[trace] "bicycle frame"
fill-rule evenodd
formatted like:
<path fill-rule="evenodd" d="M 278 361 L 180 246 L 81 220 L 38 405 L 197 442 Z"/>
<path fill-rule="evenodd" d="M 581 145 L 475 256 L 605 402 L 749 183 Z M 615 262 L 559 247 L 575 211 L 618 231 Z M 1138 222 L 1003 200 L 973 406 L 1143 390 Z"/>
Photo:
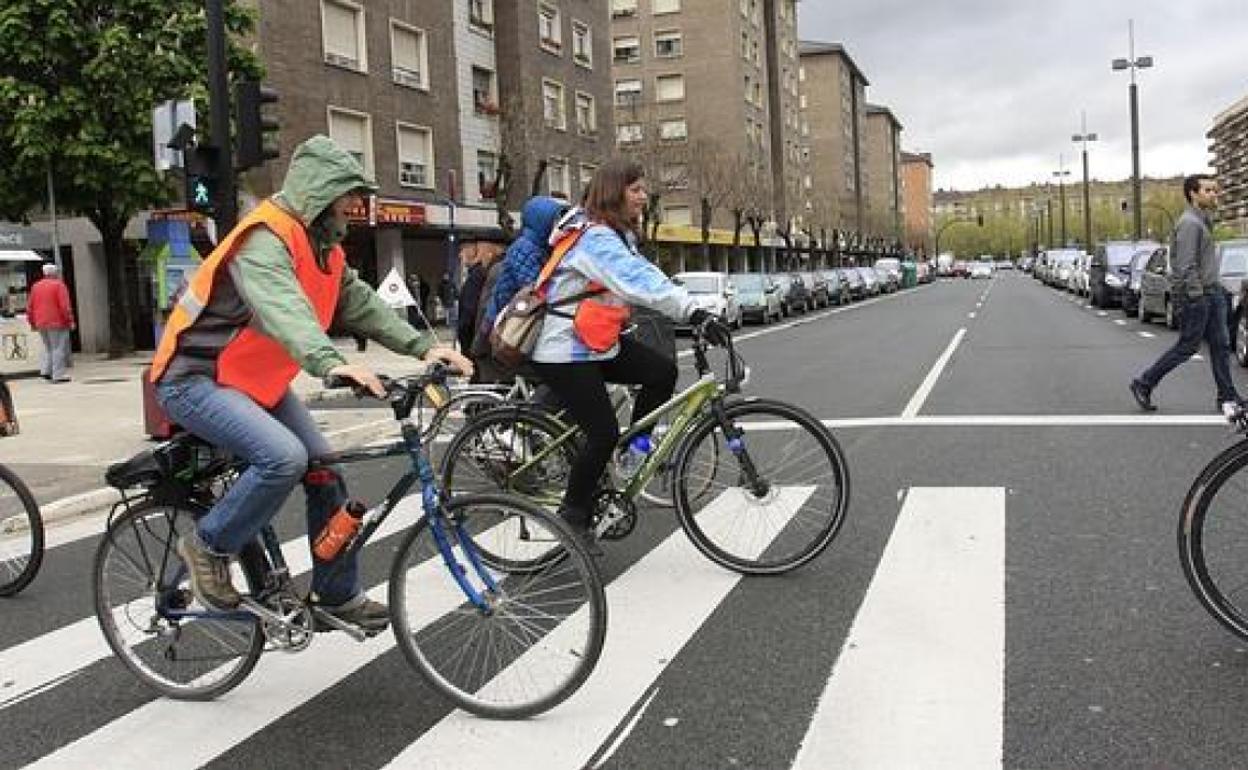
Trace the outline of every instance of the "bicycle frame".
<path fill-rule="evenodd" d="M 662 418 L 670 413 L 676 413 L 668 430 L 637 472 L 627 483 L 621 492 L 630 499 L 638 496 L 643 488 L 657 475 L 683 439 L 691 422 L 699 416 L 706 405 L 719 396 L 719 385 L 714 377 L 708 374 L 649 413 L 622 434 L 616 446 L 625 444 L 637 435 L 652 430 Z M 510 474 L 511 479 L 519 477 L 564 445 L 580 432 L 580 427 L 572 425 L 554 441 Z"/>

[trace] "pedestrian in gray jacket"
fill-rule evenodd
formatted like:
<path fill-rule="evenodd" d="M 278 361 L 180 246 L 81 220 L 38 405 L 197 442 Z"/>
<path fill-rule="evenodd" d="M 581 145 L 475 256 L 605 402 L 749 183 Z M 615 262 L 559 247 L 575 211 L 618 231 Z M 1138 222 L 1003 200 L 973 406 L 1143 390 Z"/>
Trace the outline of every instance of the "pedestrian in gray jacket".
<path fill-rule="evenodd" d="M 1177 222 L 1172 243 L 1172 299 L 1180 313 L 1181 331 L 1178 341 L 1148 369 L 1131 382 L 1130 391 L 1141 409 L 1152 412 L 1156 408 L 1151 399 L 1152 392 L 1167 374 L 1195 354 L 1203 338 L 1209 348 L 1209 358 L 1216 389 L 1215 406 L 1228 417 L 1238 412 L 1240 400 L 1231 377 L 1229 364 L 1228 297 L 1220 282 L 1220 266 L 1217 261 L 1210 216 L 1217 204 L 1218 186 L 1209 175 L 1194 175 L 1184 179 L 1184 193 L 1188 206 Z"/>

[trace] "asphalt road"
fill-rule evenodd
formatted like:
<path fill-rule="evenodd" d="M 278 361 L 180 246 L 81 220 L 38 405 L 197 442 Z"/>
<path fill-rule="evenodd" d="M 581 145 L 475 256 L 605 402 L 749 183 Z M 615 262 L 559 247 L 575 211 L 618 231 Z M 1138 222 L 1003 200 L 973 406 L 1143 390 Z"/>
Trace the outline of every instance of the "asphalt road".
<path fill-rule="evenodd" d="M 410 670 L 394 648 L 360 657 L 361 666 L 283 704 L 291 683 L 273 675 L 286 659 L 274 652 L 238 690 L 211 704 L 172 704 L 155 699 L 107 654 L 91 616 L 90 569 L 96 538 L 87 537 L 50 550 L 41 576 L 22 596 L 0 602 L 0 767 L 75 766 L 84 755 L 97 767 L 423 767 L 787 768 L 792 767 L 1239 768 L 1248 752 L 1242 716 L 1248 705 L 1248 645 L 1219 628 L 1193 600 L 1178 565 L 1174 536 L 1181 500 L 1198 469 L 1236 438 L 1216 421 L 1208 362 L 1193 361 L 1173 373 L 1157 392 L 1161 419 L 1139 415 L 1125 384 L 1173 341 L 1172 332 L 1088 308 L 1019 274 L 987 280 L 947 282 L 741 334 L 740 350 L 753 370 L 749 393 L 797 402 L 832 426 L 849 459 L 854 487 L 849 517 L 836 543 L 812 565 L 783 578 L 730 580 L 690 552 L 688 566 L 664 576 L 665 606 L 637 605 L 626 589 L 613 596 L 606 655 L 583 692 L 617 694 L 620 703 L 578 695 L 543 718 L 510 725 L 460 718 Z M 602 567 L 609 584 L 623 587 L 669 537 L 683 538 L 670 514 L 646 509 L 633 536 L 608 546 Z M 659 619 L 693 604 L 708 585 L 725 586 L 721 598 L 683 632 Z M 396 468 L 377 462 L 352 479 L 355 494 L 375 500 Z M 611 665 L 645 637 L 671 652 L 643 661 L 642 674 Z M 395 540 L 370 545 L 366 582 L 383 582 Z M 300 669 L 311 677 L 320 661 L 357 652 L 317 640 Z M 298 499 L 279 518 L 284 539 L 300 533 Z M 188 715 L 198 727 L 180 738 L 167 725 Z M 457 724 L 449 755 L 429 747 Z M 27 674 L 36 663 L 61 674 L 44 682 Z M 1241 392 L 1248 393 L 1248 376 L 1234 366 Z"/>

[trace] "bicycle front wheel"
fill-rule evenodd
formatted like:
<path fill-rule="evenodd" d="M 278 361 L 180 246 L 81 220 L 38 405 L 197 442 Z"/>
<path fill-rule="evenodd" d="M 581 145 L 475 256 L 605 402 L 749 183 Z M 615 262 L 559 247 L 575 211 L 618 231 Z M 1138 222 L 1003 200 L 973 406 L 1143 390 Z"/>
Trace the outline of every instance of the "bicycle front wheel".
<path fill-rule="evenodd" d="M 539 714 L 563 702 L 585 682 L 600 656 L 605 637 L 607 610 L 601 579 L 589 554 L 564 523 L 530 502 L 510 496 L 488 494 L 452 498 L 440 516 L 422 519 L 411 531 L 397 553 L 391 575 L 389 600 L 395 636 L 405 656 L 433 687 L 465 711 L 488 718 L 515 719 Z M 478 559 L 477 541 L 488 542 L 495 550 L 508 546 L 516 550 L 506 558 L 527 562 L 536 561 L 526 549 L 556 549 L 564 556 L 541 568 L 518 574 L 491 568 Z M 521 524 L 544 534 L 546 542 L 525 544 L 512 537 L 495 538 L 498 533 Z M 475 603 L 457 577 L 463 577 L 480 599 Z M 463 570 L 451 571 L 444 558 L 449 555 Z"/>
<path fill-rule="evenodd" d="M 196 511 L 150 501 L 138 504 L 117 518 L 98 544 L 94 567 L 94 592 L 96 615 L 106 640 L 123 664 L 143 683 L 167 697 L 188 700 L 208 700 L 223 694 L 242 682 L 255 665 L 263 651 L 265 639 L 257 619 L 244 612 L 225 613 L 209 610 L 198 603 L 191 591 L 187 569 L 174 549 L 178 536 L 193 530 Z M 237 586 L 241 575 L 236 569 L 234 577 Z"/>
<path fill-rule="evenodd" d="M 571 430 L 539 409 L 523 406 L 502 406 L 482 414 L 466 425 L 453 439 L 442 461 L 442 491 L 452 495 L 493 492 L 518 494 L 541 504 L 557 505 L 566 487 L 571 467 L 578 451 L 575 437 L 561 438 Z"/>
<path fill-rule="evenodd" d="M 44 551 L 44 530 L 39 509 L 34 497 L 22 480 L 8 468 L 0 465 L 0 596 L 12 596 L 27 586 L 34 578 L 40 568 Z"/>
<path fill-rule="evenodd" d="M 1184 502 L 1177 532 L 1180 560 L 1187 581 L 1200 602 L 1215 619 L 1238 637 L 1248 640 L 1248 502 L 1248 440 L 1228 449 L 1212 461 L 1195 481 Z"/>
<path fill-rule="evenodd" d="M 723 425 L 713 411 L 694 427 L 678 452 L 673 479 L 679 520 L 696 547 L 715 563 L 746 575 L 780 574 L 802 566 L 819 555 L 833 541 L 845 517 L 850 492 L 848 467 L 840 445 L 826 428 L 804 410 L 778 401 L 752 400 L 723 405 Z"/>

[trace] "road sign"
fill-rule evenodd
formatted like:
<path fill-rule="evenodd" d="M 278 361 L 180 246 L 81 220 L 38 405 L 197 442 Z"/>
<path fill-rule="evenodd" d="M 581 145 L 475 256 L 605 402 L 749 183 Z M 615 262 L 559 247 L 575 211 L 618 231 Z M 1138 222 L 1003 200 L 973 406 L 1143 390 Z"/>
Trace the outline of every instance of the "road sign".
<path fill-rule="evenodd" d="M 182 152 L 169 145 L 181 126 L 189 126 L 192 130 L 196 128 L 196 120 L 194 102 L 190 100 L 171 100 L 154 107 L 152 121 L 154 158 L 155 167 L 160 171 L 166 171 L 183 165 Z"/>
<path fill-rule="evenodd" d="M 417 303 L 404 281 L 397 268 L 393 267 L 378 287 L 377 292 L 381 299 L 390 307 L 399 308 L 416 306 Z"/>

